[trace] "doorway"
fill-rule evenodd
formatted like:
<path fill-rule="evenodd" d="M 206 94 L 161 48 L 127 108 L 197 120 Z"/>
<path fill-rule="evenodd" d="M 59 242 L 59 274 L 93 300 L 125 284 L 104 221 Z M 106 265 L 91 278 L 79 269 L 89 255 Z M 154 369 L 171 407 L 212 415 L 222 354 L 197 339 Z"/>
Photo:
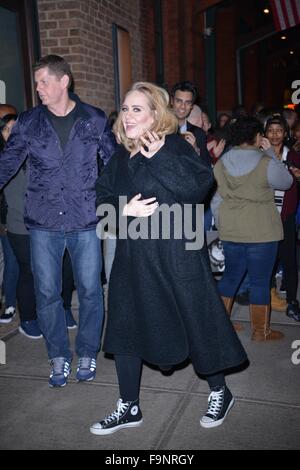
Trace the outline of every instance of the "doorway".
<path fill-rule="evenodd" d="M 39 55 L 39 45 L 37 13 L 36 4 L 35 0 L 0 0 L 0 103 L 8 103 L 14 105 L 20 113 L 36 104 L 36 98 L 32 73 L 32 66 Z"/>

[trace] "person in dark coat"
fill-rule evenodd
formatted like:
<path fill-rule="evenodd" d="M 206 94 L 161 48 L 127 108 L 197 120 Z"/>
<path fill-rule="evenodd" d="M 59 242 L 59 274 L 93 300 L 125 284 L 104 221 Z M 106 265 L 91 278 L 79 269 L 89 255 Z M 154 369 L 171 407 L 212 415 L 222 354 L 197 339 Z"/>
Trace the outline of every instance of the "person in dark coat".
<path fill-rule="evenodd" d="M 139 405 L 140 375 L 143 361 L 157 365 L 163 369 L 183 362 L 186 358 L 190 358 L 197 372 L 206 376 L 211 389 L 207 413 L 200 420 L 202 427 L 213 427 L 221 424 L 235 401 L 225 383 L 224 370 L 238 366 L 246 361 L 246 355 L 233 328 L 216 289 L 209 264 L 206 247 L 190 250 L 186 249 L 187 234 L 179 240 L 173 233 L 172 223 L 168 240 L 163 229 L 165 218 L 158 219 L 162 222 L 153 237 L 142 236 L 146 226 L 152 230 L 162 207 L 193 207 L 193 221 L 199 205 L 205 197 L 213 182 L 212 171 L 198 156 L 190 144 L 176 134 L 177 124 L 174 116 L 168 109 L 168 95 L 165 90 L 146 82 L 135 83 L 127 94 L 119 116 L 114 127 L 118 140 L 121 144 L 96 183 L 98 210 L 104 226 L 110 219 L 103 216 L 113 207 L 120 221 L 116 252 L 110 278 L 107 328 L 103 347 L 104 351 L 114 354 L 120 389 L 120 397 L 117 410 L 91 427 L 90 432 L 99 435 L 110 434 L 122 428 L 139 426 L 142 422 L 142 414 Z M 141 229 L 141 236 L 134 236 L 134 226 Z M 130 236 L 124 236 L 124 223 Z M 120 196 L 123 203 L 119 208 Z"/>

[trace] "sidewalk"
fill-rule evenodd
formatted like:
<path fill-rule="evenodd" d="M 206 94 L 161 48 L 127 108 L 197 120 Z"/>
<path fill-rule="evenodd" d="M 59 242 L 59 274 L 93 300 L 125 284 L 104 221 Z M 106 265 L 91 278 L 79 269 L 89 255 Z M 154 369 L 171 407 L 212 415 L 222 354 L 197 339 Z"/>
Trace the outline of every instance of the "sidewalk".
<path fill-rule="evenodd" d="M 169 376 L 163 375 L 159 370 L 144 366 L 140 399 L 145 422 L 140 428 L 123 430 L 109 436 L 100 437 L 90 434 L 88 426 L 115 409 L 118 393 L 114 362 L 100 354 L 98 360 L 97 377 L 93 383 L 76 383 L 74 379 L 76 370 L 76 357 L 73 363 L 73 369 L 69 383 L 64 389 L 49 389 L 48 384 L 49 365 L 43 340 L 29 340 L 17 332 L 15 324 L 12 332 L 5 332 L 0 326 L 0 337 L 6 336 L 6 365 L 0 365 L 0 449 L 46 449 L 161 450 L 244 449 L 300 449 L 300 365 L 293 365 L 291 358 L 294 351 L 291 346 L 295 340 L 299 340 L 297 357 L 300 363 L 300 324 L 288 319 L 283 313 L 272 312 L 272 324 L 285 334 L 284 340 L 267 343 L 251 342 L 248 307 L 241 307 L 235 304 L 232 318 L 241 320 L 245 328 L 239 335 L 250 359 L 250 365 L 244 372 L 226 377 L 228 384 L 237 401 L 222 426 L 209 430 L 200 427 L 199 418 L 206 409 L 208 392 L 207 384 L 196 377 L 190 364 Z M 69 334 L 73 342 L 77 329 Z"/>

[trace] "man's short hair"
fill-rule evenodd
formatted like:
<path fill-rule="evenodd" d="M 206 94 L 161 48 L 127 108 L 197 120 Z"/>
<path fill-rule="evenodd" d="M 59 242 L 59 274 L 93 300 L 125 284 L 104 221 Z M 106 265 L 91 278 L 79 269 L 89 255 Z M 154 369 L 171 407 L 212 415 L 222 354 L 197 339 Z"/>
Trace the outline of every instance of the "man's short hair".
<path fill-rule="evenodd" d="M 181 81 L 183 82 L 179 82 L 174 85 L 171 90 L 171 96 L 174 97 L 177 90 L 178 91 L 187 92 L 191 92 L 193 97 L 193 103 L 196 101 L 198 93 L 197 94 L 197 90 L 194 84 L 190 81 Z"/>
<path fill-rule="evenodd" d="M 257 134 L 263 135 L 263 125 L 256 117 L 250 116 L 242 116 L 237 119 L 233 119 L 227 128 L 226 132 L 227 134 L 227 139 L 232 146 L 239 146 L 243 144 L 254 145 Z"/>
<path fill-rule="evenodd" d="M 65 59 L 60 56 L 52 54 L 53 55 L 48 55 L 41 58 L 40 60 L 36 62 L 33 68 L 34 72 L 47 67 L 49 69 L 50 73 L 55 75 L 59 78 L 62 78 L 66 74 L 69 78 L 69 82 L 68 89 L 72 86 L 73 81 L 73 77 L 70 66 L 65 60 Z"/>

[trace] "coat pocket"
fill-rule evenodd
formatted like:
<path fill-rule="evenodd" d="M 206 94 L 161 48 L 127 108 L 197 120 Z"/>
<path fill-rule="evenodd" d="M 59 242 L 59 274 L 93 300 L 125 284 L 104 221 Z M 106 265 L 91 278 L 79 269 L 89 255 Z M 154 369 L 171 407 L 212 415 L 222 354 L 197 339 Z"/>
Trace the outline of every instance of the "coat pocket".
<path fill-rule="evenodd" d="M 201 250 L 187 250 L 186 247 L 187 240 L 173 240 L 171 248 L 171 265 L 173 269 L 174 274 L 178 279 L 185 280 L 195 279 L 201 277 L 203 273 L 202 262 L 202 255 Z"/>
<path fill-rule="evenodd" d="M 42 193 L 33 191 L 29 189 L 25 195 L 25 209 L 24 220 L 31 225 L 42 226 L 47 220 L 49 213 L 47 202 L 47 196 L 43 191 Z"/>

